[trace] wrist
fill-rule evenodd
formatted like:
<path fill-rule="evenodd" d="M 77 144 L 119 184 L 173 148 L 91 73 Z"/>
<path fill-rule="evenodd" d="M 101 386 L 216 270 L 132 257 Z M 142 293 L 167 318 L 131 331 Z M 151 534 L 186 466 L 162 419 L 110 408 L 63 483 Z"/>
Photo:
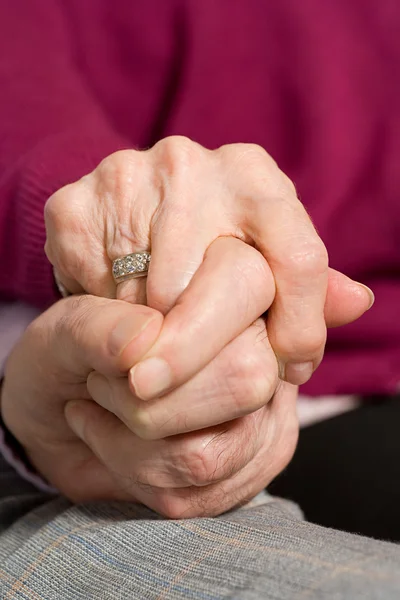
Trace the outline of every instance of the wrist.
<path fill-rule="evenodd" d="M 47 493 L 56 494 L 57 490 L 50 485 L 40 474 L 35 468 L 31 462 L 23 446 L 8 427 L 4 420 L 2 411 L 3 387 L 3 380 L 0 383 L 0 453 L 8 464 L 25 480 L 32 484 L 39 490 Z"/>

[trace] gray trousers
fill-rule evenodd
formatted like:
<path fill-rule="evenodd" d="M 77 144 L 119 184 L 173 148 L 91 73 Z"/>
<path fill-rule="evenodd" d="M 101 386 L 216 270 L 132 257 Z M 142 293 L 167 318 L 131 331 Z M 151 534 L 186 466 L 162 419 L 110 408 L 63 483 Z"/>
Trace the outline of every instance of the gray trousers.
<path fill-rule="evenodd" d="M 327 529 L 307 523 L 296 506 L 263 493 L 247 506 L 213 519 L 202 518 L 183 521 L 166 520 L 146 508 L 126 503 L 97 504 L 73 506 L 65 499 L 40 493 L 20 478 L 4 462 L 0 462 L 0 599 L 5 600 L 95 599 L 99 600 L 242 599 L 246 600 L 325 599 L 340 600 L 400 599 L 400 546 Z"/>

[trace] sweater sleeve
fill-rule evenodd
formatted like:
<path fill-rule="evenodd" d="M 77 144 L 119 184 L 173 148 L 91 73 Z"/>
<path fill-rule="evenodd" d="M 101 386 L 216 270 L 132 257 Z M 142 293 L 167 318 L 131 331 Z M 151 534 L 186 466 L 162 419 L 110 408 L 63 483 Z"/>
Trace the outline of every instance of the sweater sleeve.
<path fill-rule="evenodd" d="M 51 270 L 44 253 L 45 234 L 43 210 L 47 198 L 59 188 L 78 179 L 90 171 L 107 155 L 117 150 L 129 147 L 127 140 L 115 130 L 89 88 L 76 62 L 73 33 L 63 11 L 62 3 L 55 0 L 3 0 L 0 4 L 0 219 L 0 297 L 25 301 L 40 307 L 45 307 L 53 302 L 56 296 Z"/>

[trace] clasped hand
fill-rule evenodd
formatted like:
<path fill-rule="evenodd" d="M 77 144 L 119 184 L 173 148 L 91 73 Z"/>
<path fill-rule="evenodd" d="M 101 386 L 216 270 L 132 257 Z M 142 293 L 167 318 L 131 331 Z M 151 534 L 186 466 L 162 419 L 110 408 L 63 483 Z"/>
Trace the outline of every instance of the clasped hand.
<path fill-rule="evenodd" d="M 288 464 L 297 441 L 296 384 L 307 380 L 322 358 L 327 326 L 336 326 L 358 318 L 371 304 L 367 290 L 328 267 L 325 250 L 291 184 L 264 151 L 256 147 L 238 144 L 211 152 L 183 138 L 169 138 L 147 152 L 126 151 L 110 156 L 90 175 L 60 191 L 50 199 L 46 211 L 48 234 L 47 253 L 64 284 L 72 291 L 86 294 L 59 301 L 29 327 L 9 359 L 2 396 L 2 410 L 5 422 L 25 448 L 31 461 L 43 476 L 73 501 L 114 499 L 138 501 L 171 518 L 216 515 L 255 496 Z M 151 248 L 152 256 L 148 280 L 127 281 L 116 288 L 111 276 L 111 261 L 121 255 Z"/>

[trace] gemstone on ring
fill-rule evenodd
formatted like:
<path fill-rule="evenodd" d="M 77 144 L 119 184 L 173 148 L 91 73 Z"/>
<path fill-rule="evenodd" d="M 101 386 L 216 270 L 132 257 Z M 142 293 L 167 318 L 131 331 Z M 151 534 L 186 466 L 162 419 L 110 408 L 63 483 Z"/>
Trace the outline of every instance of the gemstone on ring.
<path fill-rule="evenodd" d="M 112 269 L 112 273 L 115 280 L 118 283 L 126 279 L 144 276 L 147 275 L 148 268 L 151 258 L 151 254 L 148 252 L 142 252 L 140 253 L 133 253 L 117 259 L 113 261 Z"/>

